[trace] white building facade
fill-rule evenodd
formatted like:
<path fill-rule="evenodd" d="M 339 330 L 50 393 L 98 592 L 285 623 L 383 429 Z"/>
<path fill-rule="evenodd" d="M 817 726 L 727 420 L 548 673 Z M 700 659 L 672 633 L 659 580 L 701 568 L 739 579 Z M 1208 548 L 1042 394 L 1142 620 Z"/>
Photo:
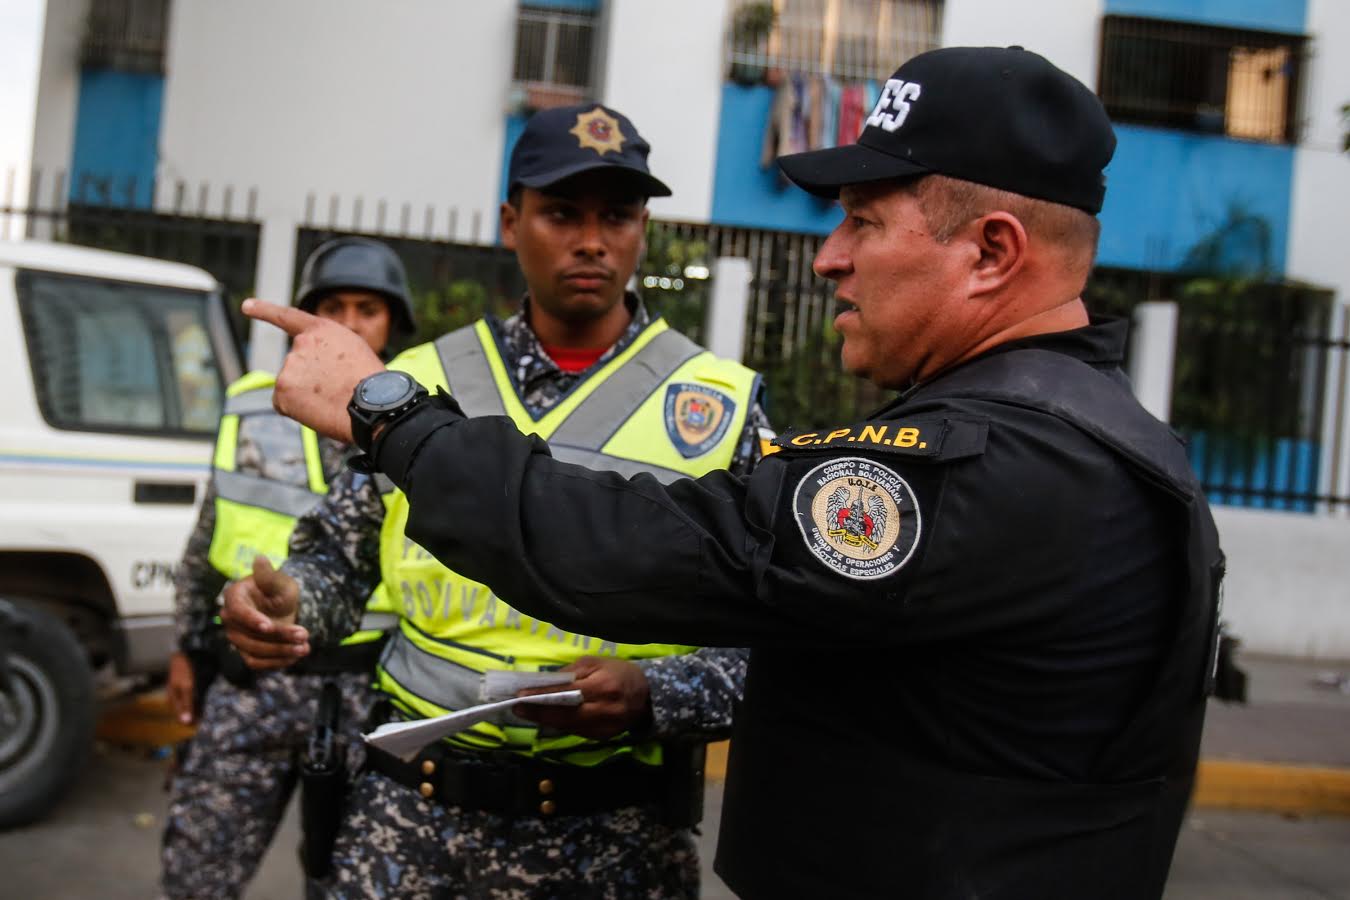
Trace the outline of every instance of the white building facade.
<path fill-rule="evenodd" d="M 1339 246 L 1350 184 L 1342 105 L 1350 102 L 1350 5 L 1340 0 L 888 0 L 684 0 L 677 4 L 624 0 L 402 0 L 394 4 L 349 0 L 47 0 L 31 162 L 73 202 L 123 202 L 163 208 L 182 184 L 197 214 L 213 215 L 246 202 L 260 226 L 256 292 L 284 299 L 295 279 L 296 228 L 315 221 L 335 230 L 411 233 L 441 240 L 492 244 L 506 158 L 530 108 L 571 99 L 600 101 L 628 113 L 652 145 L 651 166 L 675 194 L 652 202 L 653 218 L 694 224 L 824 234 L 837 222 L 838 210 L 784 186 L 770 162 L 775 151 L 837 143 L 901 58 L 934 46 L 1018 44 L 1043 54 L 1100 92 L 1116 120 L 1121 145 L 1109 171 L 1100 265 L 1127 272 L 1180 275 L 1203 249 L 1248 275 L 1316 286 L 1333 295 L 1335 329 L 1343 328 L 1350 294 L 1350 255 Z M 1350 533 L 1349 502 L 1297 514 L 1268 508 L 1219 511 L 1233 561 L 1227 612 L 1249 647 L 1288 654 L 1350 657 L 1350 591 L 1342 558 Z M 1298 473 L 1325 497 L 1350 499 L 1350 398 L 1322 391 L 1321 433 Z M 1134 65 L 1128 53 L 1142 46 L 1166 61 L 1209 60 L 1201 70 Z M 1345 384 L 1343 354 L 1328 357 L 1327 385 Z"/>

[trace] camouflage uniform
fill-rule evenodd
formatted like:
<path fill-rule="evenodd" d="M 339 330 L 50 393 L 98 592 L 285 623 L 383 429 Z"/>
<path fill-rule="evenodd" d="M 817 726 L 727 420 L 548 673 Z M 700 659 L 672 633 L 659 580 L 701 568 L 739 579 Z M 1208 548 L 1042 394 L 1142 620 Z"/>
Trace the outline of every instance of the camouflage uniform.
<path fill-rule="evenodd" d="M 218 676 L 208 688 L 187 757 L 173 778 L 162 849 L 162 887 L 169 898 L 231 898 L 240 896 L 265 853 L 296 784 L 299 755 L 314 723 L 321 686 L 326 676 L 282 673 L 258 674 L 251 687 L 241 688 Z M 179 648 L 186 652 L 208 650 L 217 612 L 217 598 L 227 579 L 207 561 L 215 524 L 215 482 L 209 484 L 197 521 L 176 575 L 175 628 Z M 241 421 L 237 458 L 240 469 L 294 484 L 308 484 L 304 460 L 290 452 L 295 428 L 278 416 L 254 414 Z M 336 675 L 343 697 L 342 724 L 349 747 L 360 753 L 360 726 L 368 716 L 373 700 L 369 674 Z M 319 444 L 326 476 L 342 470 L 345 446 L 323 438 Z"/>
<path fill-rule="evenodd" d="M 512 818 L 431 802 L 380 774 L 368 772 L 359 777 L 337 840 L 328 889 L 332 897 L 484 896 L 495 897 L 697 897 L 699 866 L 691 831 L 664 827 L 653 809 L 634 807 L 593 815 Z M 370 477 L 348 472 L 337 478 L 327 499 L 298 522 L 284 570 L 301 582 L 301 622 L 318 644 L 337 640 L 357 626 L 363 597 L 380 581 L 379 536 L 385 508 Z M 729 732 L 734 706 L 741 696 L 747 653 L 735 648 L 704 648 L 687 655 L 637 661 L 648 679 L 652 711 L 651 737 L 722 736 Z M 554 406 L 586 373 L 563 373 L 548 356 L 529 327 L 527 300 L 523 311 L 500 324 L 506 361 L 526 407 L 536 416 Z M 759 459 L 761 437 L 771 434 L 763 408 L 754 403 L 730 470 L 745 475 Z M 634 318 L 624 335 L 594 365 L 598 367 L 628 346 L 651 321 L 639 298 L 630 294 L 626 301 Z"/>

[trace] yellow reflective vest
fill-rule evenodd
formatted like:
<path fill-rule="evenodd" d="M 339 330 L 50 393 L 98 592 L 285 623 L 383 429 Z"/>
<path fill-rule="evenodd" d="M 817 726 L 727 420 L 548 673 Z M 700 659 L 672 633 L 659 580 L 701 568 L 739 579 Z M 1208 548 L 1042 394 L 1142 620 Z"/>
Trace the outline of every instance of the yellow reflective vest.
<path fill-rule="evenodd" d="M 251 574 L 254 557 L 262 553 L 277 567 L 288 555 L 288 540 L 299 517 L 316 505 L 328 491 L 316 432 L 274 412 L 271 401 L 276 378 L 267 372 L 250 372 L 227 388 L 225 404 L 217 438 L 213 463 L 215 490 L 215 524 L 207 561 L 226 578 L 236 580 Z M 239 470 L 239 434 L 241 422 L 250 416 L 267 416 L 267 455 L 280 461 L 303 462 L 304 483 L 279 480 Z M 397 621 L 382 589 L 376 589 L 368 602 L 361 629 L 343 642 L 348 645 L 377 639 Z"/>
<path fill-rule="evenodd" d="M 630 476 L 646 472 L 667 483 L 730 466 L 758 388 L 758 375 L 741 365 L 715 356 L 656 319 L 628 347 L 587 376 L 557 404 L 537 419 L 526 409 L 510 377 L 494 328 L 484 320 L 402 353 L 389 367 L 406 371 L 427 388 L 447 387 L 468 416 L 507 415 L 523 431 L 548 440 L 554 458 Z M 434 716 L 484 702 L 483 674 L 490 670 L 538 671 L 558 668 L 588 654 L 640 659 L 691 652 L 692 646 L 620 644 L 566 631 L 516 611 L 482 585 L 449 570 L 405 535 L 409 503 L 399 490 L 388 501 L 380 548 L 383 588 L 402 619 L 383 654 L 376 681 L 403 713 L 413 718 Z M 661 755 L 655 742 L 636 743 L 625 734 L 604 743 L 576 736 L 543 734 L 526 721 L 507 714 L 446 739 L 464 749 L 500 749 L 588 766 L 624 753 L 656 765 Z"/>

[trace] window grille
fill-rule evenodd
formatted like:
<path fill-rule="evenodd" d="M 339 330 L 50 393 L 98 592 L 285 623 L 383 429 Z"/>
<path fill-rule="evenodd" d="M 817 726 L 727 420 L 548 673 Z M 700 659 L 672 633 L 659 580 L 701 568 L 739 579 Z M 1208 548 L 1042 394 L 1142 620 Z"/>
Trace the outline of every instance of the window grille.
<path fill-rule="evenodd" d="M 163 73 L 169 6 L 169 0 L 93 0 L 89 9 L 81 51 L 81 63 L 87 67 L 109 68 L 121 71 Z"/>
<path fill-rule="evenodd" d="M 887 78 L 905 60 L 939 46 L 943 7 L 942 0 L 746 0 L 733 0 L 727 32 L 729 75 L 739 81 L 761 81 L 770 69 L 856 81 Z"/>
<path fill-rule="evenodd" d="M 1274 143 L 1293 143 L 1297 140 L 1298 100 L 1307 38 L 1292 35 L 1221 28 L 1141 18 L 1108 16 L 1104 20 L 1098 91 L 1112 119 Z"/>
<path fill-rule="evenodd" d="M 580 102 L 592 93 L 593 58 L 595 39 L 595 17 L 592 13 L 522 5 L 518 13 L 513 76 L 519 104 L 527 109 L 534 110 Z"/>

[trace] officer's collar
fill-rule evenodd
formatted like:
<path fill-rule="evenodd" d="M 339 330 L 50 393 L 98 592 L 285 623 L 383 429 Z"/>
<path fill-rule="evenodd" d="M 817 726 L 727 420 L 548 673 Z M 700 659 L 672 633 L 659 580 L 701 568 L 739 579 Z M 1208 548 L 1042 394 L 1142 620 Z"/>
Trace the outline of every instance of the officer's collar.
<path fill-rule="evenodd" d="M 1097 367 L 1119 366 L 1123 361 L 1129 326 L 1127 320 L 1117 317 L 1092 315 L 1088 325 L 1076 329 L 1032 335 L 1000 344 L 969 360 L 963 361 L 960 365 L 1014 350 L 1037 349 L 1060 353 Z M 947 369 L 927 381 L 911 384 L 900 392 L 896 400 L 884 405 L 883 410 L 906 400 L 919 389 L 953 370 Z"/>

